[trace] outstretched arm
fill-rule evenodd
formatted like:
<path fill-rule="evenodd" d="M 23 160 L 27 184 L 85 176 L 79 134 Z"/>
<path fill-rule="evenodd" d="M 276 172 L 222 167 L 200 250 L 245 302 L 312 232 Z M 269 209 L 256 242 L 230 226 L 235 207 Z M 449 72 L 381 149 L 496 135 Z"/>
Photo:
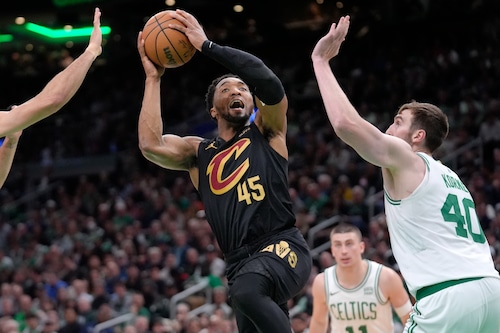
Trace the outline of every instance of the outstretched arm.
<path fill-rule="evenodd" d="M 318 41 L 312 53 L 312 59 L 314 71 L 329 120 L 339 138 L 355 149 L 359 155 L 369 162 L 378 166 L 388 168 L 397 166 L 401 161 L 399 154 L 404 149 L 409 155 L 411 151 L 410 146 L 400 139 L 387 135 L 370 123 L 362 118 L 351 103 L 339 84 L 331 69 L 329 61 L 339 53 L 339 49 L 347 34 L 350 23 L 349 15 L 340 18 L 338 24 L 333 24 L 327 34 Z"/>
<path fill-rule="evenodd" d="M 14 159 L 15 153 L 17 149 L 18 141 L 23 131 L 19 131 L 8 135 L 5 139 L 0 147 L 0 188 L 2 187 L 6 180 L 11 168 Z"/>
<path fill-rule="evenodd" d="M 41 92 L 32 98 L 9 112 L 0 113 L 0 137 L 8 135 L 19 131 L 45 118 L 61 109 L 74 95 L 81 85 L 95 59 L 102 53 L 102 35 L 100 27 L 100 22 L 101 12 L 97 7 L 94 14 L 93 29 L 89 43 L 85 51 L 66 68 L 55 76 L 44 88 Z"/>
<path fill-rule="evenodd" d="M 143 156 L 152 162 L 167 169 L 190 171 L 195 165 L 198 144 L 203 139 L 196 137 L 180 137 L 176 135 L 170 134 L 163 135 L 163 122 L 161 114 L 161 78 L 166 69 L 152 63 L 145 53 L 144 45 L 144 41 L 142 37 L 142 32 L 138 32 L 137 47 L 146 76 L 143 100 L 139 118 L 138 130 L 139 142 L 139 146 Z"/>

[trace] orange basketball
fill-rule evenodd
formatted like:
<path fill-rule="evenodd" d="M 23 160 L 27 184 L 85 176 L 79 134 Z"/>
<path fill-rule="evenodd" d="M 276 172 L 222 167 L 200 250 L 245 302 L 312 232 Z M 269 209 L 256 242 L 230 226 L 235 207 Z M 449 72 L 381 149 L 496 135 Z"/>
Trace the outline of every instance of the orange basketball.
<path fill-rule="evenodd" d="M 169 28 L 168 25 L 173 23 L 183 25 L 177 20 L 171 17 L 172 10 L 165 10 L 154 15 L 147 21 L 144 27 L 142 36 L 144 40 L 145 51 L 147 56 L 157 65 L 167 68 L 175 68 L 184 65 L 194 56 L 196 49 L 190 42 L 185 34 L 177 30 Z"/>

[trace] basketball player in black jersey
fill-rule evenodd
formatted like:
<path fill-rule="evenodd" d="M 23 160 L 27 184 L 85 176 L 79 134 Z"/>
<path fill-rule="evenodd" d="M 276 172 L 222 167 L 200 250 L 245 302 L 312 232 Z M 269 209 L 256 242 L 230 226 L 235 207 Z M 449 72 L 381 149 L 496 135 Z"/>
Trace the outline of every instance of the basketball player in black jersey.
<path fill-rule="evenodd" d="M 286 143 L 286 115 L 288 103 L 282 84 L 273 72 L 258 58 L 243 51 L 218 45 L 208 40 L 203 28 L 191 14 L 178 9 L 173 16 L 185 26 L 175 25 L 171 27 L 184 32 L 198 51 L 224 66 L 232 73 L 215 79 L 209 87 L 206 98 L 208 112 L 218 125 L 218 137 L 210 139 L 164 134 L 160 106 L 160 84 L 164 69 L 156 66 L 146 57 L 141 32 L 138 37 L 138 49 L 146 75 L 144 96 L 138 124 L 140 150 L 147 159 L 167 169 L 188 171 L 192 181 L 197 189 L 204 204 L 207 218 L 228 263 L 227 273 L 230 287 L 230 297 L 240 333 L 255 332 L 291 332 L 286 302 L 301 290 L 308 279 L 311 268 L 311 259 L 306 242 L 296 227 L 287 181 L 288 155 Z M 255 106 L 259 107 L 253 123 L 249 122 Z"/>

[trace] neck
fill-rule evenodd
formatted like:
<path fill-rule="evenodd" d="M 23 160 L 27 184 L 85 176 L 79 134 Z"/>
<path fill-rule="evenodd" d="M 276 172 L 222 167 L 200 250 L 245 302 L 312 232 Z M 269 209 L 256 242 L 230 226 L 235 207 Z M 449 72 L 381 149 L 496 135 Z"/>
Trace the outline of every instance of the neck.
<path fill-rule="evenodd" d="M 341 286 L 348 289 L 351 289 L 359 285 L 363 280 L 365 278 L 368 267 L 368 264 L 366 260 L 361 260 L 358 264 L 350 267 L 341 267 L 337 266 L 336 275 L 337 275 L 337 279 Z"/>
<path fill-rule="evenodd" d="M 248 123 L 244 125 L 240 125 L 236 126 L 228 123 L 219 123 L 218 128 L 218 136 L 225 141 L 229 141 L 230 140 L 239 132 L 246 126 L 250 124 Z"/>

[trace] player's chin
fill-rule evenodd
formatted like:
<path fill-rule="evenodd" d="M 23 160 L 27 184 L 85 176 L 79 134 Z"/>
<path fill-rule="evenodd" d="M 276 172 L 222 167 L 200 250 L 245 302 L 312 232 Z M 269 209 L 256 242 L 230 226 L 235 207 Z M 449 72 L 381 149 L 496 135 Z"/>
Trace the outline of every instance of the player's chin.
<path fill-rule="evenodd" d="M 232 113 L 223 118 L 227 119 L 225 120 L 227 121 L 233 125 L 237 126 L 241 125 L 245 125 L 248 121 L 250 117 L 250 115 L 244 112 L 241 113 Z"/>

